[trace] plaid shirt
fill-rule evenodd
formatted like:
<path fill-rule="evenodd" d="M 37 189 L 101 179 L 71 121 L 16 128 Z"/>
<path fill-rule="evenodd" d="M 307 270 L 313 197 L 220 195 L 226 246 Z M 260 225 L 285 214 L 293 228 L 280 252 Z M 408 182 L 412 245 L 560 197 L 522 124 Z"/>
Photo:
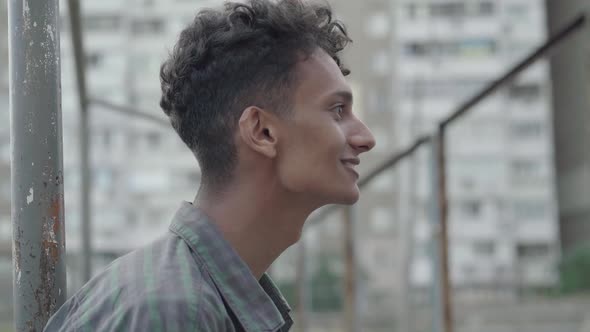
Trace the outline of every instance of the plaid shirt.
<path fill-rule="evenodd" d="M 168 234 L 147 247 L 132 252 L 114 261 L 102 272 L 91 280 L 63 305 L 49 321 L 44 331 L 201 331 L 205 332 L 230 331 L 288 331 L 293 323 L 289 315 L 290 308 L 267 274 L 258 281 L 208 217 L 190 203 L 184 202 L 176 214 Z"/>

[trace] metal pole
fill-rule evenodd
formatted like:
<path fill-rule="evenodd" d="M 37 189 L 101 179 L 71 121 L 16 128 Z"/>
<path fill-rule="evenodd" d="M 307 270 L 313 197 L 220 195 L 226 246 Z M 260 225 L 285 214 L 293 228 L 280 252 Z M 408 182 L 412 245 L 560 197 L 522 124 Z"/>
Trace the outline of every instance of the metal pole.
<path fill-rule="evenodd" d="M 401 211 L 404 205 L 406 213 L 398 213 L 400 225 L 399 252 L 400 281 L 399 301 L 400 305 L 399 316 L 399 326 L 401 331 L 414 331 L 414 319 L 412 289 L 411 268 L 414 256 L 415 237 L 414 237 L 417 213 L 419 197 L 417 195 L 418 179 L 419 161 L 416 149 L 410 157 L 407 178 L 408 180 L 406 185 L 402 185 L 402 169 L 397 170 L 400 175 L 399 185 L 400 195 L 404 193 L 408 197 L 404 200 L 398 199 L 403 205 L 399 205 L 397 210 Z M 421 102 L 423 97 L 423 80 L 419 77 L 414 85 L 412 105 L 413 107 L 412 117 L 410 123 L 410 137 L 415 137 L 418 131 L 417 128 L 422 122 L 422 106 Z M 407 191 L 403 191 L 403 187 L 407 187 Z"/>
<path fill-rule="evenodd" d="M 438 153 L 438 145 L 437 138 L 433 137 L 431 144 L 430 166 L 431 178 L 431 220 L 432 232 L 430 238 L 429 250 L 431 254 L 432 271 L 432 287 L 431 296 L 433 308 L 432 311 L 432 332 L 439 332 L 443 331 L 442 326 L 443 316 L 441 304 L 442 301 L 440 277 L 441 273 L 440 236 L 440 219 L 441 212 L 439 196 L 440 192 L 438 189 L 439 184 Z"/>
<path fill-rule="evenodd" d="M 440 212 L 439 216 L 440 220 L 440 246 L 441 282 L 443 318 L 443 323 L 445 328 L 445 332 L 453 332 L 453 305 L 451 299 L 451 283 L 449 275 L 449 244 L 448 209 L 446 171 L 445 148 L 445 129 L 444 125 L 440 125 L 437 135 L 436 143 L 437 147 L 436 150 L 437 154 L 436 157 L 438 173 L 438 195 Z"/>
<path fill-rule="evenodd" d="M 91 227 L 91 217 L 90 190 L 91 184 L 89 130 L 88 97 L 86 88 L 85 69 L 85 59 L 82 34 L 81 17 L 79 0 L 68 0 L 70 16 L 70 30 L 74 54 L 80 112 L 79 136 L 80 140 L 80 159 L 81 193 L 80 197 L 81 209 L 80 213 L 81 231 L 81 247 L 82 251 L 81 258 L 82 273 L 81 277 L 83 283 L 89 280 L 92 274 L 92 264 Z"/>
<path fill-rule="evenodd" d="M 345 244 L 344 248 L 345 254 L 345 274 L 344 278 L 345 288 L 345 312 L 346 330 L 352 332 L 356 332 L 360 331 L 360 322 L 358 312 L 358 270 L 356 256 L 356 244 L 354 231 L 355 217 L 355 211 L 353 206 L 347 206 L 343 209 L 344 223 L 344 236 Z"/>
<path fill-rule="evenodd" d="M 419 208 L 417 192 L 418 181 L 419 159 L 415 152 L 411 157 L 410 161 L 408 179 L 408 190 L 406 193 L 407 199 L 402 202 L 408 207 L 406 213 L 400 216 L 399 220 L 401 229 L 400 230 L 399 246 L 400 288 L 399 296 L 400 310 L 399 323 L 400 331 L 414 331 L 415 315 L 414 316 L 413 284 L 411 278 L 411 269 L 414 258 L 415 234 L 417 210 Z"/>
<path fill-rule="evenodd" d="M 66 298 L 63 175 L 61 113 L 59 23 L 58 0 L 35 1 L 31 0 L 10 0 L 8 4 L 9 19 L 11 160 L 12 197 L 11 202 L 13 233 L 13 259 L 14 273 L 13 277 L 14 321 L 16 331 L 41 331 L 50 316 L 62 305 Z"/>
<path fill-rule="evenodd" d="M 308 311 L 307 313 L 308 304 L 307 277 L 307 262 L 306 243 L 305 235 L 302 236 L 297 245 L 297 249 L 298 255 L 297 254 L 296 285 L 296 316 L 297 318 L 295 322 L 299 332 L 306 332 L 308 329 Z"/>

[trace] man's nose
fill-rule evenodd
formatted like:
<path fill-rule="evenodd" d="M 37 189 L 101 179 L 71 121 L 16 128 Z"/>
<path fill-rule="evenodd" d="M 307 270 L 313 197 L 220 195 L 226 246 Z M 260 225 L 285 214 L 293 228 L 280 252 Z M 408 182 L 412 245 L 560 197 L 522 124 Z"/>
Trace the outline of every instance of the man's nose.
<path fill-rule="evenodd" d="M 356 121 L 354 129 L 349 137 L 349 143 L 360 153 L 366 152 L 370 150 L 374 147 L 376 143 L 375 139 L 373 135 L 369 129 L 363 122 L 358 119 L 355 119 Z"/>

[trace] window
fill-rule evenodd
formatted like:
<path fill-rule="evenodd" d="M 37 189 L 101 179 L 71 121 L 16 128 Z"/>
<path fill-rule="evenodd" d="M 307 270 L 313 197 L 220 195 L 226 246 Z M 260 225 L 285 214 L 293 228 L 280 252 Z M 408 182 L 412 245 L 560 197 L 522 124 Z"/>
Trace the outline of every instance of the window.
<path fill-rule="evenodd" d="M 381 50 L 373 55 L 372 68 L 373 72 L 377 75 L 386 75 L 390 73 L 390 59 L 389 55 L 386 50 Z"/>
<path fill-rule="evenodd" d="M 113 16 L 106 15 L 104 16 L 86 16 L 82 21 L 83 26 L 87 29 L 93 31 L 114 31 L 119 29 L 121 25 L 121 17 L 117 16 Z"/>
<path fill-rule="evenodd" d="M 138 225 L 139 219 L 136 211 L 131 209 L 132 208 L 128 208 L 125 214 L 126 214 L 126 222 L 127 226 L 134 227 Z"/>
<path fill-rule="evenodd" d="M 519 177 L 522 176 L 532 176 L 539 175 L 541 168 L 541 166 L 539 162 L 531 160 L 512 160 L 511 165 L 512 171 L 514 175 Z"/>
<path fill-rule="evenodd" d="M 466 2 L 462 1 L 456 1 L 452 2 L 443 2 L 433 3 L 429 5 L 430 16 L 434 18 L 451 19 L 464 18 L 470 16 L 478 17 L 479 16 L 489 16 L 493 15 L 495 10 L 494 3 L 491 1 L 471 2 L 471 1 Z M 409 17 L 413 19 L 416 15 L 416 5 L 407 5 L 406 10 Z"/>
<path fill-rule="evenodd" d="M 430 15 L 433 17 L 454 18 L 464 16 L 466 12 L 465 8 L 465 4 L 462 2 L 448 2 L 446 3 L 434 3 L 430 4 Z"/>
<path fill-rule="evenodd" d="M 449 79 L 427 80 L 413 80 L 405 81 L 401 86 L 403 96 L 410 98 L 437 97 L 449 97 L 458 98 L 471 96 L 477 91 L 481 90 L 486 85 L 487 81 L 465 78 Z"/>
<path fill-rule="evenodd" d="M 113 184 L 114 179 L 114 175 L 112 170 L 108 168 L 105 167 L 95 168 L 93 178 L 96 188 L 100 188 L 102 190 L 106 191 L 110 190 Z"/>
<path fill-rule="evenodd" d="M 384 143 L 389 141 L 389 137 L 390 137 L 389 133 L 382 129 L 378 128 L 375 128 L 371 130 L 376 141 L 381 143 L 376 145 L 374 151 L 381 153 L 388 152 L 389 154 L 389 149 L 388 144 Z"/>
<path fill-rule="evenodd" d="M 540 86 L 536 84 L 516 84 L 518 85 L 513 85 L 509 88 L 508 93 L 510 98 L 518 100 L 530 101 L 535 99 L 539 97 L 541 92 L 540 90 Z"/>
<path fill-rule="evenodd" d="M 550 244 L 542 243 L 534 243 L 530 244 L 517 244 L 517 253 L 519 258 L 533 258 L 544 257 L 549 254 L 551 249 Z"/>
<path fill-rule="evenodd" d="M 409 3 L 411 4 L 407 4 L 405 8 L 407 17 L 412 20 L 416 18 L 417 16 L 417 4 L 413 3 Z"/>
<path fill-rule="evenodd" d="M 481 213 L 482 205 L 481 201 L 477 200 L 464 200 L 466 201 L 459 202 L 459 210 L 461 214 L 462 215 L 466 217 L 470 217 L 474 218 L 479 217 Z"/>
<path fill-rule="evenodd" d="M 375 233 L 381 233 L 391 231 L 394 227 L 394 222 L 393 213 L 390 209 L 381 207 L 379 208 L 375 208 L 372 214 L 371 224 L 372 228 Z"/>
<path fill-rule="evenodd" d="M 526 4 L 522 3 L 516 3 L 512 4 L 508 4 L 507 8 L 507 12 L 510 17 L 511 15 L 511 19 L 519 19 L 521 20 L 526 17 L 528 11 L 528 7 Z"/>
<path fill-rule="evenodd" d="M 392 266 L 392 262 L 390 257 L 389 256 L 390 251 L 385 248 L 376 247 L 374 251 L 375 262 L 379 267 L 383 267 Z"/>
<path fill-rule="evenodd" d="M 390 103 L 391 92 L 388 85 L 379 86 L 374 84 L 370 90 L 367 86 L 367 110 L 372 112 L 379 113 L 387 113 L 391 112 L 391 101 Z"/>
<path fill-rule="evenodd" d="M 86 58 L 86 63 L 84 64 L 88 67 L 98 67 L 101 63 L 103 59 L 103 55 L 101 53 L 97 52 L 92 52 L 88 54 L 86 54 L 85 60 Z"/>
<path fill-rule="evenodd" d="M 159 146 L 161 141 L 161 136 L 159 132 L 151 131 L 146 134 L 146 137 L 148 145 L 150 148 Z"/>
<path fill-rule="evenodd" d="M 383 38 L 387 37 L 388 32 L 391 30 L 389 17 L 383 12 L 378 12 L 369 17 L 366 22 L 366 34 L 372 38 Z"/>
<path fill-rule="evenodd" d="M 428 48 L 426 44 L 427 43 L 411 42 L 409 43 L 408 43 L 404 46 L 404 50 L 407 55 L 418 56 L 424 56 L 428 54 L 429 52 Z"/>
<path fill-rule="evenodd" d="M 485 1 L 480 3 L 479 2 L 478 14 L 482 16 L 490 16 L 494 14 L 494 9 L 495 11 L 494 4 L 494 3 L 489 1 Z"/>
<path fill-rule="evenodd" d="M 461 266 L 461 270 L 463 274 L 466 278 L 473 278 L 475 275 L 477 271 L 476 267 L 472 264 L 466 263 Z"/>
<path fill-rule="evenodd" d="M 402 14 L 410 20 L 414 20 L 423 18 L 427 18 L 429 13 L 428 14 L 429 9 L 426 3 L 421 3 L 415 1 L 411 3 L 407 3 L 402 9 Z"/>
<path fill-rule="evenodd" d="M 526 220 L 543 219 L 547 217 L 548 209 L 546 202 L 540 201 L 516 201 L 513 206 L 513 211 L 514 217 L 518 220 Z"/>
<path fill-rule="evenodd" d="M 383 173 L 378 176 L 373 180 L 369 186 L 370 190 L 383 193 L 384 192 L 391 192 L 395 187 L 395 180 L 394 173 L 392 172 L 386 172 L 388 173 Z"/>
<path fill-rule="evenodd" d="M 454 40 L 445 40 L 415 41 L 407 43 L 403 48 L 405 54 L 411 56 L 430 56 L 434 55 L 447 56 L 460 56 L 479 57 L 492 55 L 497 52 L 497 43 L 494 39 L 488 38 L 466 38 L 468 39 Z"/>
<path fill-rule="evenodd" d="M 112 140 L 112 130 L 108 128 L 106 128 L 103 130 L 102 141 L 104 148 L 108 149 L 110 147 Z"/>
<path fill-rule="evenodd" d="M 466 56 L 477 56 L 493 54 L 497 51 L 497 45 L 496 41 L 491 39 L 482 38 L 480 39 L 467 39 L 459 41 L 457 49 L 459 54 Z"/>
<path fill-rule="evenodd" d="M 489 240 L 490 241 L 486 240 L 482 241 L 478 241 L 473 243 L 473 250 L 475 254 L 483 256 L 491 256 L 494 254 L 495 250 L 495 244 L 493 241 Z"/>
<path fill-rule="evenodd" d="M 138 142 L 138 136 L 136 132 L 131 131 L 131 132 L 128 133 L 127 138 L 127 146 L 128 150 L 133 152 L 134 151 L 136 150 Z"/>
<path fill-rule="evenodd" d="M 516 122 L 510 124 L 510 131 L 511 135 L 515 138 L 521 139 L 540 138 L 543 133 L 543 124 L 536 122 Z"/>
<path fill-rule="evenodd" d="M 138 35 L 143 34 L 157 33 L 162 31 L 164 27 L 163 21 L 159 19 L 152 18 L 152 19 L 139 20 L 132 23 L 131 29 L 133 33 Z"/>

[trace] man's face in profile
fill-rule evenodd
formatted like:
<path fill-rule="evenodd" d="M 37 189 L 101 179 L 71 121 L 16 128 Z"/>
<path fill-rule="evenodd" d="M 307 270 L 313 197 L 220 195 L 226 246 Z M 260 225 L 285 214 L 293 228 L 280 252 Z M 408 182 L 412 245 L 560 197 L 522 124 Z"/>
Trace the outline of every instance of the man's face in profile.
<path fill-rule="evenodd" d="M 287 190 L 303 194 L 324 204 L 332 203 L 351 204 L 357 201 L 359 197 L 357 182 L 359 175 L 356 167 L 359 162 L 359 154 L 371 150 L 375 144 L 375 140 L 368 128 L 352 113 L 352 91 L 340 69 L 333 59 L 322 50 L 318 50 L 297 65 L 293 102 L 292 116 L 281 122 L 281 138 L 279 142 L 278 167 L 280 180 Z"/>

